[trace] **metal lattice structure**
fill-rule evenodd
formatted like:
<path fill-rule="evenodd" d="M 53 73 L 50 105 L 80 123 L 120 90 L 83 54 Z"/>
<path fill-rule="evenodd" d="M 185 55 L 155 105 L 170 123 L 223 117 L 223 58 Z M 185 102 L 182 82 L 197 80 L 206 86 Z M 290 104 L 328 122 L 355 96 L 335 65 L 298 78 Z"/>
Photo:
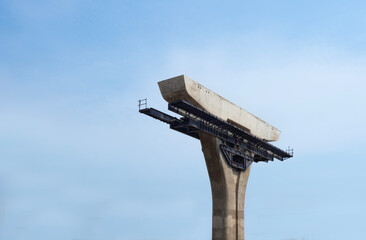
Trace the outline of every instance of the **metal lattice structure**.
<path fill-rule="evenodd" d="M 168 108 L 169 110 L 182 116 L 181 118 L 176 118 L 153 108 L 147 108 L 147 99 L 139 100 L 139 112 L 169 124 L 171 129 L 175 130 L 200 140 L 200 131 L 206 132 L 213 135 L 222 141 L 220 148 L 228 163 L 231 167 L 237 170 L 245 170 L 254 162 L 267 162 L 276 159 L 283 161 L 284 160 L 293 157 L 293 150 L 289 148 L 286 152 L 269 143 L 255 136 L 247 131 L 212 114 L 183 100 L 175 101 L 168 104 Z"/>

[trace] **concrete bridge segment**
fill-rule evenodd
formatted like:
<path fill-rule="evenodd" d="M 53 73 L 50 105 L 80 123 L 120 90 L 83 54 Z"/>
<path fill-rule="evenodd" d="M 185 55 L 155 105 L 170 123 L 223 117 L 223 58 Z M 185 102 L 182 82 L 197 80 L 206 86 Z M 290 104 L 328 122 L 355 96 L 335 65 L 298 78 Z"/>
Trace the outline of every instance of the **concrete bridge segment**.
<path fill-rule="evenodd" d="M 276 128 L 250 113 L 196 82 L 184 75 L 182 75 L 162 81 L 158 83 L 162 95 L 165 100 L 170 103 L 176 100 L 184 100 L 211 113 L 224 120 L 230 122 L 260 138 L 267 141 L 275 141 L 279 139 L 280 131 Z"/>

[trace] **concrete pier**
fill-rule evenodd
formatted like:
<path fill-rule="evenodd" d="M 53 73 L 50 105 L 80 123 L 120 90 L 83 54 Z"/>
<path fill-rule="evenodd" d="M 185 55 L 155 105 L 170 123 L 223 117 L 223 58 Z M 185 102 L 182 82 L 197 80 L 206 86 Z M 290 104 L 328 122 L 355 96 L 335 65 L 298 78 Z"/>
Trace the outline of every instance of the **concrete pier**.
<path fill-rule="evenodd" d="M 210 180 L 212 195 L 212 240 L 244 240 L 244 211 L 245 193 L 249 175 L 250 167 L 239 169 L 229 165 L 227 155 L 226 158 L 220 147 L 221 144 L 225 145 L 219 137 L 201 130 L 198 132 Z M 278 140 L 280 134 L 279 130 L 257 117 L 189 78 L 183 75 L 159 82 L 159 87 L 162 95 L 166 101 L 170 103 L 179 100 L 183 100 L 231 124 L 235 125 L 244 131 L 253 135 L 262 141 L 267 142 Z M 247 150 L 242 150 L 242 153 L 254 159 L 256 154 Z M 233 149 L 240 146 L 232 146 Z M 237 142 L 231 144 L 236 145 Z M 236 141 L 243 141 L 239 139 Z"/>
<path fill-rule="evenodd" d="M 203 152 L 205 159 L 210 180 L 212 195 L 212 240 L 244 240 L 244 211 L 245 193 L 249 175 L 250 167 L 247 170 L 243 171 L 234 170 L 227 162 L 220 149 L 221 140 L 209 134 L 200 131 L 200 138 Z"/>

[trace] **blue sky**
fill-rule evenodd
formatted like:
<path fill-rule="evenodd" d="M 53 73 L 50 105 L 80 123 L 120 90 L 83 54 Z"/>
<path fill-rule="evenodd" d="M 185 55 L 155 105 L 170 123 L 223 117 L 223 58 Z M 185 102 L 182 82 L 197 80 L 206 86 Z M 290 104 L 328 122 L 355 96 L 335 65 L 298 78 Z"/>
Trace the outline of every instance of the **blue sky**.
<path fill-rule="evenodd" d="M 0 2 L 0 239 L 141 240 L 164 240 L 211 239 L 211 196 L 208 176 L 199 142 L 172 131 L 164 124 L 137 113 L 137 99 L 148 97 L 150 105 L 163 110 L 167 107 L 159 92 L 156 82 L 181 74 L 185 74 L 282 130 L 281 138 L 275 145 L 285 148 L 290 144 L 295 150 L 295 157 L 287 161 L 253 165 L 247 190 L 245 212 L 246 240 L 365 239 L 366 194 L 365 155 L 363 149 L 366 143 L 366 93 L 366 3 L 362 1 L 81 1 L 33 1 L 5 0 Z"/>

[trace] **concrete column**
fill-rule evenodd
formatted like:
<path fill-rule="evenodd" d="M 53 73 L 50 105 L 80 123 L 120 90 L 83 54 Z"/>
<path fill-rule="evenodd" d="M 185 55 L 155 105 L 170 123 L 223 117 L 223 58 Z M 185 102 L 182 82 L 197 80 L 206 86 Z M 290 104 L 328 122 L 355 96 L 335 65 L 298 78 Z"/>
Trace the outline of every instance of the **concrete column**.
<path fill-rule="evenodd" d="M 200 137 L 202 148 L 205 159 L 210 180 L 212 195 L 213 206 L 212 229 L 212 240 L 244 240 L 244 208 L 245 192 L 249 175 L 250 167 L 245 171 L 239 171 L 235 170 L 226 162 L 225 158 L 220 149 L 221 140 L 207 133 L 200 132 Z"/>

